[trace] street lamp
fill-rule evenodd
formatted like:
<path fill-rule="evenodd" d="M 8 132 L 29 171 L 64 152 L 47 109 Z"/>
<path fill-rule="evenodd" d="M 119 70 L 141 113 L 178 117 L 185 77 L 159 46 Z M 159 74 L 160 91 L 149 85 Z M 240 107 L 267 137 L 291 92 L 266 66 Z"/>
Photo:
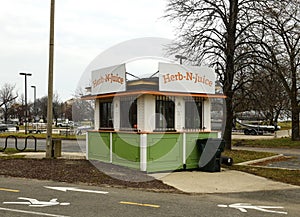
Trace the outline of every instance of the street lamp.
<path fill-rule="evenodd" d="M 182 64 L 182 60 L 186 60 L 187 58 L 187 57 L 180 55 L 175 55 L 175 59 L 176 58 L 180 60 L 180 64 Z"/>
<path fill-rule="evenodd" d="M 34 119 L 37 120 L 35 118 L 37 114 L 36 107 L 36 86 L 33 85 L 30 87 L 34 89 L 34 117 L 35 115 Z"/>
<path fill-rule="evenodd" d="M 24 75 L 25 79 L 25 134 L 27 134 L 27 123 L 28 115 L 27 111 L 28 113 L 27 98 L 27 76 L 31 76 L 33 74 L 29 73 L 24 73 L 22 72 L 18 74 L 23 75 Z"/>

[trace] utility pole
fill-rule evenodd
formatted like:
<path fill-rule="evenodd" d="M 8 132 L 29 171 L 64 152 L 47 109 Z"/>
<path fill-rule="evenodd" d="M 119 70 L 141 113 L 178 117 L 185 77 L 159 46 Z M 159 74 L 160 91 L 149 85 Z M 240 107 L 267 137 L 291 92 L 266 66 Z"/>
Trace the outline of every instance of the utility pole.
<path fill-rule="evenodd" d="M 53 110 L 53 77 L 54 47 L 54 20 L 55 4 L 55 0 L 51 0 L 50 24 L 50 34 L 49 55 L 49 64 L 48 85 L 48 96 L 47 117 L 47 128 L 46 149 L 46 158 L 53 158 L 54 156 L 52 138 L 52 130 Z"/>

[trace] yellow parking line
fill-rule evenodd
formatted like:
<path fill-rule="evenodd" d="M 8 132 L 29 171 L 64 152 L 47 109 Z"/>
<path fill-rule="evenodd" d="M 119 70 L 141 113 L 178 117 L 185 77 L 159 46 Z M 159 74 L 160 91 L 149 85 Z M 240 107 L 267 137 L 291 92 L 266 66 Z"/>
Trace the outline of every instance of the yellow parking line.
<path fill-rule="evenodd" d="M 0 188 L 0 191 L 12 192 L 16 193 L 20 192 L 20 190 L 10 189 L 4 188 Z"/>
<path fill-rule="evenodd" d="M 120 204 L 133 205 L 140 206 L 149 207 L 156 208 L 160 208 L 160 206 L 159 205 L 149 204 L 144 204 L 140 203 L 130 202 L 121 201 Z"/>

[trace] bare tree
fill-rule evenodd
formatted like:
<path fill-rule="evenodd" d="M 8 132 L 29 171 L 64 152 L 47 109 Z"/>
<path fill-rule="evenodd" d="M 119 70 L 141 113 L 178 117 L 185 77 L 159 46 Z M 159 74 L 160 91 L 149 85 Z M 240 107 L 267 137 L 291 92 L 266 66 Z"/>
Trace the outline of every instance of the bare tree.
<path fill-rule="evenodd" d="M 253 68 L 254 72 L 252 74 L 252 80 L 246 84 L 236 92 L 235 96 L 234 107 L 235 113 L 238 113 L 248 111 L 254 111 L 258 114 L 257 119 L 263 118 L 263 120 L 267 120 L 270 125 L 273 125 L 277 122 L 280 115 L 285 110 L 287 105 L 290 105 L 287 95 L 282 84 L 276 77 L 273 73 L 261 67 L 257 66 Z"/>
<path fill-rule="evenodd" d="M 3 110 L 4 116 L 4 121 L 7 122 L 8 120 L 9 115 L 9 111 L 11 107 L 14 103 L 16 98 L 18 97 L 17 93 L 15 93 L 15 85 L 13 85 L 6 83 L 0 90 L 0 106 Z"/>
<path fill-rule="evenodd" d="M 260 44 L 261 48 L 258 53 L 260 61 L 265 68 L 275 74 L 277 78 L 283 85 L 291 104 L 292 124 L 292 140 L 300 140 L 299 125 L 300 98 L 299 100 L 300 77 L 300 10 L 299 12 L 300 4 L 299 0 L 282 0 L 280 1 L 273 1 L 271 5 L 267 5 L 262 15 L 264 18 L 261 31 L 257 31 L 257 35 L 261 38 Z"/>
<path fill-rule="evenodd" d="M 78 88 L 76 91 L 74 101 L 72 105 L 72 117 L 74 121 L 81 121 L 86 119 L 87 120 L 93 120 L 94 118 L 94 100 L 83 100 L 80 98 L 84 95 L 85 91 L 81 88 Z"/>
<path fill-rule="evenodd" d="M 226 148 L 231 149 L 233 114 L 233 102 L 235 91 L 239 89 L 243 84 L 247 83 L 247 79 L 240 79 L 248 71 L 243 69 L 249 65 L 249 60 L 251 56 L 251 51 L 248 44 L 253 40 L 252 32 L 248 31 L 250 27 L 260 22 L 256 11 L 264 1 L 250 0 L 169 0 L 166 11 L 166 17 L 173 21 L 177 22 L 179 26 L 177 39 L 171 49 L 171 53 L 179 53 L 188 57 L 191 62 L 198 65 L 205 63 L 210 65 L 215 68 L 223 88 L 223 92 L 227 96 L 226 101 L 226 124 L 223 137 L 226 141 Z"/>

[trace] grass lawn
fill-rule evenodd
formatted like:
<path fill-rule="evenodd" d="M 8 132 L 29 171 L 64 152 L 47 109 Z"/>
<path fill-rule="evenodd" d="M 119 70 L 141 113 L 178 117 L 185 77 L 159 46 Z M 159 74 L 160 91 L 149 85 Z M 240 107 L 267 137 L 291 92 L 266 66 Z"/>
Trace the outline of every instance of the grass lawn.
<path fill-rule="evenodd" d="M 231 169 L 237 170 L 245 172 L 259 176 L 267 178 L 272 180 L 290 184 L 296 185 L 300 186 L 300 170 L 290 170 L 271 168 L 257 167 L 247 166 L 243 166 L 233 165 Z"/>
<path fill-rule="evenodd" d="M 271 148 L 295 148 L 300 149 L 300 141 L 292 141 L 291 138 L 275 138 L 271 139 L 234 139 L 233 142 L 233 146 L 245 146 L 252 147 Z"/>
<path fill-rule="evenodd" d="M 277 154 L 265 152 L 259 152 L 243 150 L 230 150 L 232 151 L 225 150 L 222 154 L 222 155 L 227 156 L 233 158 L 235 164 L 239 163 L 253 160 L 260 159 L 277 155 Z"/>

